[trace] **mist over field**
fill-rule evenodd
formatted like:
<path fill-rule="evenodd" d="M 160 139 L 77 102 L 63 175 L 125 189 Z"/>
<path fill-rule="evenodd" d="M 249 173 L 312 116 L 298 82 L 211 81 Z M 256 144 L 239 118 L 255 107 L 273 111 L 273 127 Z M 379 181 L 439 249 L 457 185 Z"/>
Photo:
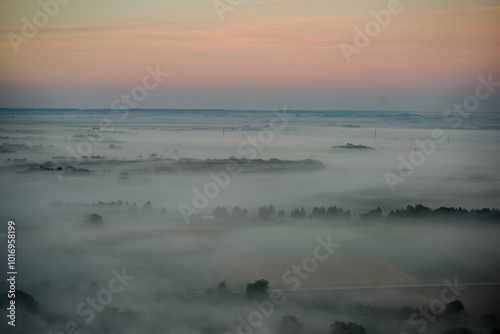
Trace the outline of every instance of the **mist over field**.
<path fill-rule="evenodd" d="M 367 333 L 437 333 L 457 324 L 479 331 L 499 327 L 492 314 L 499 314 L 499 202 L 500 196 L 498 132 L 499 120 L 496 114 L 479 113 L 457 130 L 441 120 L 439 113 L 309 111 L 133 110 L 123 120 L 107 110 L 35 110 L 3 109 L 1 130 L 1 221 L 15 221 L 17 278 L 16 289 L 25 293 L 18 309 L 16 330 L 21 333 L 256 333 L 325 333 L 335 321 L 353 322 L 363 326 Z M 250 296 L 247 284 L 267 279 L 269 289 L 264 295 Z M 453 300 L 460 300 L 466 309 L 457 315 L 444 308 Z M 401 158 L 412 166 L 400 169 Z M 6 256 L 1 258 L 0 267 L 7 268 Z M 9 285 L 3 280 L 2 291 L 9 291 Z M 6 251 L 6 235 L 2 239 L 2 249 Z M 439 136 L 432 135 L 435 129 L 442 129 Z"/>
<path fill-rule="evenodd" d="M 500 334 L 500 2 L 496 0 L 251 0 L 1 0 L 0 5 L 0 334 Z"/>

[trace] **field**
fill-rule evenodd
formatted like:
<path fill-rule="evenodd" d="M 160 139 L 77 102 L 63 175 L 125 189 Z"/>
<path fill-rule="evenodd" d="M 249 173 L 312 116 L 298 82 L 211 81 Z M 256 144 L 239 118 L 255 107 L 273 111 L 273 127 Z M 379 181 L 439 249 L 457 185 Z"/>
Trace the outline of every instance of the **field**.
<path fill-rule="evenodd" d="M 473 209 L 497 207 L 500 189 L 497 172 L 498 132 L 480 128 L 497 120 L 478 116 L 471 129 L 445 129 L 451 140 L 436 145 L 435 152 L 392 192 L 384 176 L 387 171 L 397 172 L 399 158 L 416 150 L 414 139 L 426 140 L 436 116 L 428 113 L 396 120 L 389 116 L 331 115 L 319 112 L 287 112 L 294 116 L 282 131 L 273 132 L 271 140 L 259 140 L 274 114 L 270 112 L 228 112 L 208 111 L 184 114 L 173 111 L 144 111 L 140 118 L 133 112 L 125 122 L 114 118 L 112 131 L 95 128 L 106 112 L 61 111 L 56 115 L 41 111 L 3 112 L 5 123 L 0 131 L 4 143 L 0 171 L 3 221 L 14 220 L 19 227 L 17 262 L 20 273 L 17 285 L 35 297 L 44 311 L 71 319 L 70 313 L 97 287 L 105 287 L 113 270 L 124 270 L 135 278 L 124 293 L 114 297 L 112 307 L 141 317 L 145 314 L 161 322 L 167 309 L 178 309 L 178 313 L 167 313 L 171 323 L 196 323 L 202 319 L 219 319 L 207 331 L 232 327 L 237 316 L 252 312 L 244 297 L 246 285 L 260 279 L 268 279 L 270 289 L 283 289 L 288 301 L 268 323 L 269 328 L 276 327 L 285 311 L 306 320 L 311 329 L 327 328 L 335 318 L 363 322 L 370 333 L 393 333 L 395 328 L 408 329 L 408 315 L 399 312 L 405 306 L 415 308 L 426 305 L 439 296 L 447 280 L 468 287 L 460 297 L 471 320 L 498 310 L 499 251 L 496 245 L 500 232 L 496 221 L 362 219 L 363 214 L 380 206 L 383 215 L 411 204 L 422 204 L 435 209 L 443 205 Z M 213 307 L 209 292 L 224 280 L 234 295 L 229 303 Z M 339 247 L 323 261 L 314 260 L 319 239 L 329 238 Z M 312 217 L 315 208 L 336 206 L 350 217 L 322 218 Z M 374 320 L 375 312 L 393 325 L 386 327 Z M 351 149 L 349 144 L 371 146 L 373 150 Z M 231 163 L 241 168 L 238 173 L 229 174 Z M 306 216 L 294 217 L 294 213 L 302 208 Z M 435 329 L 447 325 L 436 321 Z M 49 321 L 44 328 L 55 328 Z M 344 144 L 347 148 L 331 149 Z"/>

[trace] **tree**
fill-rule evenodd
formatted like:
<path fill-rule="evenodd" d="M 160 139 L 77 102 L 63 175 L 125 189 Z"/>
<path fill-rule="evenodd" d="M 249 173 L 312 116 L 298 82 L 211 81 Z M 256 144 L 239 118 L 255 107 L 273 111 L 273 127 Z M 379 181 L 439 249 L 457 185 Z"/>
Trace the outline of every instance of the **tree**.
<path fill-rule="evenodd" d="M 295 209 L 291 211 L 290 214 L 291 217 L 296 218 L 300 216 L 300 211 L 299 209 Z"/>
<path fill-rule="evenodd" d="M 241 218 L 242 216 L 242 212 L 239 206 L 234 206 L 232 210 L 231 215 L 236 218 Z"/>
<path fill-rule="evenodd" d="M 335 323 L 331 324 L 332 334 L 366 334 L 366 331 L 363 326 L 351 322 L 347 323 L 340 321 L 336 321 Z"/>
<path fill-rule="evenodd" d="M 227 285 L 226 281 L 223 281 L 219 282 L 219 283 L 216 288 L 216 292 L 221 293 L 225 293 L 229 291 Z"/>
<path fill-rule="evenodd" d="M 278 217 L 282 218 L 283 216 L 284 218 L 285 214 L 284 210 L 280 210 L 278 213 Z"/>
<path fill-rule="evenodd" d="M 325 218 L 326 214 L 326 210 L 325 207 L 317 208 L 319 207 L 314 207 L 310 215 L 311 218 L 316 218 L 321 219 Z"/>
<path fill-rule="evenodd" d="M 430 208 L 420 204 L 417 204 L 414 209 L 415 215 L 421 217 L 426 217 L 431 215 L 432 214 L 432 210 Z"/>
<path fill-rule="evenodd" d="M 258 212 L 257 214 L 260 219 L 267 219 L 267 210 L 265 206 L 258 208 Z"/>
<path fill-rule="evenodd" d="M 258 210 L 258 217 L 261 219 L 270 219 L 274 217 L 275 215 L 275 207 L 272 205 L 271 205 L 267 207 L 266 206 L 260 207 Z"/>
<path fill-rule="evenodd" d="M 447 304 L 444 312 L 448 315 L 458 315 L 464 312 L 465 310 L 463 303 L 459 300 L 455 300 Z"/>
<path fill-rule="evenodd" d="M 31 295 L 21 290 L 15 290 L 15 305 L 17 310 L 21 315 L 24 313 L 39 314 L 39 302 L 34 299 Z M 0 294 L 0 306 L 3 310 L 10 306 L 10 299 L 7 293 L 2 293 L 4 294 Z"/>
<path fill-rule="evenodd" d="M 100 215 L 96 213 L 91 213 L 93 214 L 86 215 L 82 218 L 82 222 L 87 223 L 94 225 L 102 225 L 103 223 L 103 217 Z"/>
<path fill-rule="evenodd" d="M 252 299 L 260 299 L 267 298 L 268 296 L 269 285 L 269 281 L 264 279 L 259 279 L 261 280 L 258 280 L 253 283 L 248 283 L 246 287 L 246 292 L 247 298 Z"/>
<path fill-rule="evenodd" d="M 25 311 L 30 313 L 37 314 L 39 313 L 39 302 L 34 299 L 31 295 L 20 290 L 16 290 L 16 303 L 20 308 L 21 311 Z"/>
<path fill-rule="evenodd" d="M 384 217 L 383 213 L 380 207 L 378 207 L 374 210 L 372 210 L 367 213 L 361 215 L 361 219 L 364 220 L 382 220 Z"/>
<path fill-rule="evenodd" d="M 221 208 L 219 205 L 215 210 L 214 208 L 213 214 L 215 217 L 216 218 L 228 218 L 229 216 L 229 214 L 226 208 L 224 207 Z"/>
<path fill-rule="evenodd" d="M 305 210 L 304 207 L 301 207 L 300 213 L 299 217 L 306 217 L 307 215 Z"/>
<path fill-rule="evenodd" d="M 216 287 L 206 289 L 205 293 L 210 296 L 210 298 L 216 301 L 221 301 L 227 298 L 227 297 L 231 296 L 232 293 L 228 288 L 226 281 L 222 281 L 218 283 Z"/>
<path fill-rule="evenodd" d="M 150 201 L 147 201 L 143 206 L 141 209 L 141 211 L 146 212 L 151 212 L 152 210 L 152 205 Z"/>
<path fill-rule="evenodd" d="M 268 206 L 267 210 L 268 216 L 272 217 L 275 216 L 276 212 L 275 214 L 275 207 L 273 205 L 269 205 L 271 206 Z"/>
<path fill-rule="evenodd" d="M 282 333 L 289 334 L 294 334 L 298 333 L 303 329 L 305 325 L 304 324 L 300 322 L 298 318 L 292 315 L 284 315 L 282 318 L 280 325 L 280 329 Z"/>
<path fill-rule="evenodd" d="M 291 211 L 290 216 L 296 218 L 300 218 L 308 216 L 306 214 L 305 208 L 304 210 L 303 206 L 299 211 L 299 209 L 295 209 Z"/>
<path fill-rule="evenodd" d="M 351 215 L 350 211 L 344 211 L 341 207 L 333 206 L 331 207 L 329 207 L 326 211 L 326 218 L 331 219 L 337 219 L 341 218 L 346 219 L 350 219 Z"/>
<path fill-rule="evenodd" d="M 247 216 L 248 212 L 246 209 L 242 209 L 238 206 L 234 206 L 231 212 L 231 216 L 235 218 L 244 218 Z"/>
<path fill-rule="evenodd" d="M 127 211 L 132 212 L 137 212 L 138 210 L 137 206 L 135 202 L 131 204 L 130 205 L 127 201 L 125 204 L 125 206 L 127 209 Z"/>
<path fill-rule="evenodd" d="M 215 289 L 216 294 L 225 295 L 231 294 L 231 292 L 228 288 L 226 281 L 220 281 Z"/>

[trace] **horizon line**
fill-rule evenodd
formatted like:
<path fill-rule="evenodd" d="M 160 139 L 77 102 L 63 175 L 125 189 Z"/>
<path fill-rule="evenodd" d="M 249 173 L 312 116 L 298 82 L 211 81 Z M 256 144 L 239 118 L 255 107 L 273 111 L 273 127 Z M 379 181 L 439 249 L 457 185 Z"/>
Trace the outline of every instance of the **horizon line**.
<path fill-rule="evenodd" d="M 224 108 L 131 108 L 123 109 L 101 108 L 82 108 L 66 107 L 52 108 L 46 107 L 42 108 L 22 107 L 0 107 L 0 111 L 11 110 L 20 110 L 24 111 L 28 110 L 39 111 L 49 110 L 70 111 L 110 111 L 115 110 L 120 111 L 124 110 L 133 111 L 202 111 L 236 111 L 234 112 L 266 111 L 281 110 L 276 108 L 270 109 L 246 109 Z M 419 110 L 406 110 L 384 109 L 283 109 L 287 111 L 308 112 L 402 112 L 409 113 L 413 112 L 418 113 L 438 113 L 441 111 Z"/>

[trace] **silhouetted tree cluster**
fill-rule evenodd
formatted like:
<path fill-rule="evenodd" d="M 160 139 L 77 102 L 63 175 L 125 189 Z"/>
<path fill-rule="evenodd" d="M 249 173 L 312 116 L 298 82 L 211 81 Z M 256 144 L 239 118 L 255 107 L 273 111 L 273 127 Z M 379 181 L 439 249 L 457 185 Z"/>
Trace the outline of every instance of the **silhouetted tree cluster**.
<path fill-rule="evenodd" d="M 242 209 L 238 206 L 233 207 L 233 208 L 230 215 L 228 211 L 225 207 L 221 207 L 219 206 L 215 209 L 214 209 L 212 213 L 215 218 L 220 219 L 225 219 L 230 217 L 237 218 L 244 218 L 248 215 L 248 211 L 246 209 Z"/>
<path fill-rule="evenodd" d="M 86 207 L 92 207 L 121 209 L 131 213 L 136 212 L 149 213 L 159 209 L 154 209 L 150 201 L 146 201 L 144 205 L 139 209 L 135 202 L 134 203 L 124 202 L 119 200 L 117 201 L 106 202 L 100 201 L 96 203 L 87 204 L 69 203 L 65 204 L 66 207 L 77 207 L 81 206 Z M 51 203 L 51 206 L 59 207 L 63 206 L 61 202 L 56 201 Z M 162 207 L 160 213 L 166 213 L 166 209 Z"/>
<path fill-rule="evenodd" d="M 372 210 L 367 213 L 363 214 L 360 216 L 361 220 L 380 220 L 384 219 L 384 216 L 382 211 L 380 207 L 378 207 L 374 210 Z"/>
<path fill-rule="evenodd" d="M 127 171 L 121 171 L 118 176 L 121 179 L 128 179 L 130 177 Z"/>
<path fill-rule="evenodd" d="M 42 165 L 34 166 L 34 165 L 22 171 L 17 171 L 18 174 L 31 173 L 43 171 L 45 172 L 48 171 L 65 171 L 65 173 L 90 173 L 92 172 L 88 169 L 84 168 L 76 168 L 72 166 L 68 166 L 64 168 L 62 167 L 56 167 L 58 168 L 53 167 L 53 166 L 52 162 L 48 161 Z"/>
<path fill-rule="evenodd" d="M 232 295 L 232 293 L 229 289 L 227 284 L 226 281 L 220 281 L 215 288 L 210 288 L 206 290 L 206 294 L 207 294 L 213 297 L 225 299 L 225 297 L 228 297 Z"/>
<path fill-rule="evenodd" d="M 360 215 L 360 219 L 364 221 L 378 221 L 382 220 L 393 221 L 410 220 L 415 219 L 422 223 L 428 220 L 463 220 L 500 221 L 500 210 L 495 208 L 490 209 L 488 208 L 467 210 L 462 208 L 442 207 L 434 210 L 421 204 L 414 205 L 416 206 L 409 205 L 398 210 L 392 211 L 385 217 L 380 207 Z M 327 208 L 323 207 L 314 207 L 309 215 L 304 207 L 293 209 L 290 213 L 290 217 L 295 218 L 305 218 L 329 220 L 347 220 L 352 218 L 351 212 L 338 206 L 331 206 Z M 68 203 L 63 205 L 67 207 L 81 206 L 90 207 L 99 207 L 122 208 L 128 212 L 138 212 L 147 213 L 159 210 L 154 208 L 149 200 L 139 209 L 135 203 L 130 203 L 119 200 L 117 201 L 105 202 L 101 201 L 90 204 L 82 204 Z M 234 218 L 239 219 L 248 217 L 248 210 L 236 206 L 230 211 L 224 207 L 219 206 L 211 212 L 215 218 L 219 219 Z M 273 205 L 258 207 L 257 214 L 258 219 L 265 220 L 276 218 L 276 216 L 281 218 L 287 216 L 284 210 L 277 211 Z M 62 208 L 63 204 L 59 202 L 54 202 L 50 205 Z M 166 213 L 166 209 L 162 209 L 161 213 Z"/>
<path fill-rule="evenodd" d="M 133 203 L 126 202 L 125 205 L 126 210 L 129 212 L 137 212 L 138 210 L 137 206 L 135 202 Z"/>
<path fill-rule="evenodd" d="M 456 300 L 446 304 L 446 307 L 444 311 L 446 315 L 458 315 L 462 314 L 465 310 L 463 303 L 459 300 Z"/>
<path fill-rule="evenodd" d="M 124 205 L 123 201 L 119 200 L 117 201 L 108 202 L 98 201 L 100 202 L 90 204 L 91 207 L 97 207 L 95 206 L 102 207 L 109 207 L 122 208 Z"/>
<path fill-rule="evenodd" d="M 330 333 L 335 334 L 366 334 L 366 331 L 363 326 L 350 322 L 348 323 L 340 321 L 334 321 L 336 322 L 331 325 L 332 332 Z"/>
<path fill-rule="evenodd" d="M 90 173 L 90 170 L 85 168 L 76 168 L 72 166 L 69 166 L 65 168 L 65 172 L 68 173 Z M 60 169 L 58 168 L 58 170 L 62 170 Z M 51 170 L 53 170 L 52 167 Z"/>
<path fill-rule="evenodd" d="M 327 209 L 324 208 L 326 207 L 314 207 L 310 215 L 311 218 L 316 219 L 350 219 L 351 215 L 350 211 L 344 211 L 341 207 L 333 206 L 332 206 Z"/>
<path fill-rule="evenodd" d="M 3 143 L 0 147 L 0 151 L 9 152 L 15 152 L 15 150 L 40 150 L 44 147 L 43 146 L 42 144 L 36 144 L 32 145 L 32 148 L 24 143 L 20 144 L 7 143 Z"/>
<path fill-rule="evenodd" d="M 230 292 L 227 285 L 226 281 L 222 281 L 221 283 L 220 281 L 215 290 L 216 293 L 225 294 L 230 293 Z"/>
<path fill-rule="evenodd" d="M 141 209 L 142 212 L 152 212 L 152 205 L 150 201 L 147 201 L 143 206 Z"/>
<path fill-rule="evenodd" d="M 306 212 L 303 206 L 299 211 L 299 209 L 295 209 L 291 211 L 290 216 L 294 218 L 302 218 L 307 216 Z"/>
<path fill-rule="evenodd" d="M 161 173 L 172 173 L 176 172 L 176 169 L 172 167 L 168 166 L 157 166 L 154 168 L 154 172 Z"/>
<path fill-rule="evenodd" d="M 39 302 L 34 299 L 31 295 L 21 290 L 15 290 L 15 304 L 17 312 L 22 315 L 24 313 L 39 314 Z M 2 310 L 10 306 L 10 299 L 7 293 L 2 293 L 4 294 L 0 294 L 0 306 Z"/>
<path fill-rule="evenodd" d="M 242 209 L 238 206 L 234 206 L 236 207 L 233 207 L 231 214 L 232 217 L 237 218 L 244 218 L 248 215 L 248 211 L 246 209 Z"/>
<path fill-rule="evenodd" d="M 229 214 L 227 209 L 224 207 L 217 206 L 217 208 L 213 210 L 213 212 L 212 213 L 215 218 L 222 219 L 229 218 Z"/>
<path fill-rule="evenodd" d="M 275 207 L 272 205 L 267 206 L 269 207 L 264 206 L 259 208 L 257 213 L 259 218 L 262 219 L 271 219 L 275 216 L 276 212 L 275 211 Z"/>
<path fill-rule="evenodd" d="M 301 332 L 305 325 L 301 322 L 300 322 L 298 318 L 292 315 L 284 315 L 281 320 L 280 327 L 280 331 L 284 334 L 296 334 Z"/>
<path fill-rule="evenodd" d="M 103 217 L 100 215 L 96 213 L 94 213 L 86 215 L 82 218 L 82 222 L 94 225 L 102 225 L 103 223 Z"/>
<path fill-rule="evenodd" d="M 464 220 L 468 219 L 491 220 L 500 220 L 500 211 L 494 208 L 492 209 L 487 208 L 467 210 L 460 207 L 459 208 L 449 207 L 441 207 L 435 210 L 420 204 L 414 205 L 416 206 L 409 205 L 405 208 L 401 208 L 400 210 L 391 211 L 387 217 L 388 219 L 401 218 L 419 218 L 452 219 Z"/>
<path fill-rule="evenodd" d="M 268 297 L 269 283 L 269 281 L 264 279 L 259 279 L 261 280 L 258 280 L 253 283 L 248 283 L 246 287 L 246 294 L 247 298 L 252 299 L 264 299 Z"/>

